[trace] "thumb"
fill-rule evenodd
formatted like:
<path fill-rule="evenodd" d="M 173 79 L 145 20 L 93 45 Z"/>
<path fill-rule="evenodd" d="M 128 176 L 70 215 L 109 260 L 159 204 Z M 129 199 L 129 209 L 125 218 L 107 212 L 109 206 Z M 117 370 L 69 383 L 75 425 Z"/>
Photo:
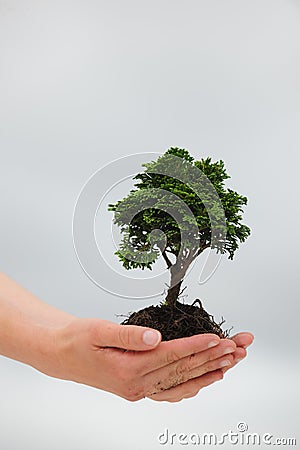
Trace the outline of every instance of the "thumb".
<path fill-rule="evenodd" d="M 97 343 L 94 344 L 104 347 L 115 347 L 130 350 L 150 350 L 156 347 L 161 342 L 161 333 L 157 330 L 145 327 L 132 325 L 121 325 L 111 322 L 103 320 L 97 328 Z"/>

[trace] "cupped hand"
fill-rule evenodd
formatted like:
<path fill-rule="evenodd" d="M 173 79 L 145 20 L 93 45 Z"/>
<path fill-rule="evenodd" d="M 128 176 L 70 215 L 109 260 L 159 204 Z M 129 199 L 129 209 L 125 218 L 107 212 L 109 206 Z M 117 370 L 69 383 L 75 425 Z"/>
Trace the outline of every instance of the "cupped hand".
<path fill-rule="evenodd" d="M 161 342 L 161 336 L 159 332 L 148 328 L 130 325 L 120 325 L 100 319 L 74 319 L 69 324 L 54 332 L 55 348 L 55 358 L 52 365 L 39 369 L 52 376 L 85 384 L 113 393 L 131 401 L 136 401 L 146 397 L 159 401 L 166 401 L 173 402 L 196 395 L 200 389 L 223 378 L 223 368 L 234 366 L 239 358 L 245 356 L 244 346 L 249 344 L 251 339 L 247 336 L 238 335 L 231 339 L 221 339 L 213 334 L 204 334 L 165 342 Z"/>
<path fill-rule="evenodd" d="M 199 365 L 196 369 L 191 368 L 191 363 L 187 362 L 186 369 L 183 373 L 183 382 L 160 393 L 155 394 L 150 397 L 154 400 L 176 402 L 186 398 L 195 397 L 201 389 L 223 378 L 225 372 L 226 372 L 245 358 L 247 354 L 246 349 L 248 347 L 252 344 L 254 337 L 252 333 L 246 332 L 241 332 L 229 339 L 236 345 L 234 351 L 225 356 L 220 356 L 224 347 L 228 347 L 227 345 L 228 339 L 220 339 L 218 346 L 214 348 L 215 353 L 210 355 L 210 357 L 214 358 L 210 363 L 206 361 L 203 365 Z M 197 359 L 201 362 L 201 360 L 198 355 Z M 193 356 L 192 354 L 189 358 L 190 361 Z M 206 335 L 197 335 L 200 336 L 208 336 Z"/>

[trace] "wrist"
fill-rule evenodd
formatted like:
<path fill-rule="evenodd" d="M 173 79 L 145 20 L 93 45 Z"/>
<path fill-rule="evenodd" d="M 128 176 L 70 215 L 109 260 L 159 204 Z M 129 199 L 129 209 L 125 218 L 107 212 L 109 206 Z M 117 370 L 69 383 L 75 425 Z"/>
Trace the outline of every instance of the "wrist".
<path fill-rule="evenodd" d="M 36 331 L 39 338 L 36 343 L 32 359 L 29 364 L 47 375 L 52 377 L 64 379 L 68 378 L 68 376 L 65 372 L 65 364 L 72 345 L 71 333 L 69 331 L 71 325 L 72 329 L 72 321 L 77 318 L 73 316 L 73 319 L 67 321 L 61 326 L 57 327 L 36 325 Z"/>
<path fill-rule="evenodd" d="M 57 340 L 58 330 L 65 328 L 68 324 L 74 320 L 74 316 L 44 303 L 4 274 L 0 273 L 0 354 L 32 366 L 33 367 L 49 375 L 55 376 L 59 366 L 59 356 L 57 347 Z"/>
<path fill-rule="evenodd" d="M 55 377 L 60 377 L 63 346 L 61 337 L 62 337 L 65 326 L 61 327 L 35 322 L 30 318 L 21 317 L 18 319 L 14 317 L 15 320 L 7 321 L 5 331 L 2 327 L 1 333 L 2 339 L 0 342 L 0 354 L 28 365 L 47 375 Z"/>
<path fill-rule="evenodd" d="M 28 351 L 27 356 L 27 360 L 22 361 L 47 375 L 52 376 L 53 373 L 57 364 L 56 334 L 56 329 L 46 325 L 37 324 L 33 324 L 28 331 L 27 337 L 29 342 L 31 343 L 31 347 Z M 24 351 L 22 351 L 22 352 L 24 356 Z"/>
<path fill-rule="evenodd" d="M 72 352 L 74 348 L 74 338 L 77 334 L 74 330 L 74 325 L 79 319 L 74 316 L 73 318 L 59 327 L 48 327 L 43 330 L 44 342 L 42 340 L 38 347 L 39 363 L 40 361 L 39 367 L 35 367 L 39 370 L 50 376 L 61 379 L 71 379 L 72 371 L 69 370 L 72 365 Z"/>

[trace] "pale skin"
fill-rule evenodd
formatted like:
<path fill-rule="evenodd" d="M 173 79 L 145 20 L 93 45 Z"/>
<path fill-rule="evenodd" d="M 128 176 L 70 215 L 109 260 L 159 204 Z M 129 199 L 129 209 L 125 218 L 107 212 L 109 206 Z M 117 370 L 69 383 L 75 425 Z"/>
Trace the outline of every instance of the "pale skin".
<path fill-rule="evenodd" d="M 44 303 L 4 274 L 0 272 L 0 354 L 27 364 L 52 377 L 84 384 L 113 393 L 130 401 L 136 401 L 146 397 L 158 401 L 177 402 L 185 398 L 193 397 L 203 388 L 223 378 L 225 372 L 234 366 L 246 356 L 246 348 L 253 342 L 253 334 L 246 332 L 240 333 L 229 339 L 221 339 L 213 334 L 203 334 L 162 343 L 160 332 L 144 327 L 119 325 L 105 320 L 93 318 L 89 319 L 78 318 Z"/>

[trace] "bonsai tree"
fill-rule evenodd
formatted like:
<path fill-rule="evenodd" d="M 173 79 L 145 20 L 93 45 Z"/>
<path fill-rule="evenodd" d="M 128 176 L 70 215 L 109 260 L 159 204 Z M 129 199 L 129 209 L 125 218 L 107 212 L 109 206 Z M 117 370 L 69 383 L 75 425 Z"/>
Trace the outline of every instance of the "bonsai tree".
<path fill-rule="evenodd" d="M 225 169 L 223 161 L 212 162 L 210 158 L 195 160 L 186 149 L 172 147 L 156 160 L 143 164 L 145 170 L 134 177 L 137 182 L 126 198 L 109 205 L 109 210 L 114 211 L 114 223 L 119 226 L 122 234 L 122 240 L 116 253 L 125 269 L 150 269 L 161 255 L 170 274 L 170 281 L 166 297 L 160 305 L 147 307 L 130 315 L 123 323 L 154 327 L 161 331 L 163 340 L 168 340 L 200 333 L 213 332 L 222 337 L 228 336 L 228 332 L 221 329 L 222 322 L 218 324 L 204 309 L 200 300 L 196 299 L 192 305 L 184 304 L 179 300 L 185 275 L 194 260 L 208 248 L 227 255 L 232 260 L 240 242 L 244 242 L 250 234 L 250 229 L 241 223 L 243 208 L 247 203 L 247 198 L 230 189 L 225 187 L 225 180 L 230 178 Z"/>

